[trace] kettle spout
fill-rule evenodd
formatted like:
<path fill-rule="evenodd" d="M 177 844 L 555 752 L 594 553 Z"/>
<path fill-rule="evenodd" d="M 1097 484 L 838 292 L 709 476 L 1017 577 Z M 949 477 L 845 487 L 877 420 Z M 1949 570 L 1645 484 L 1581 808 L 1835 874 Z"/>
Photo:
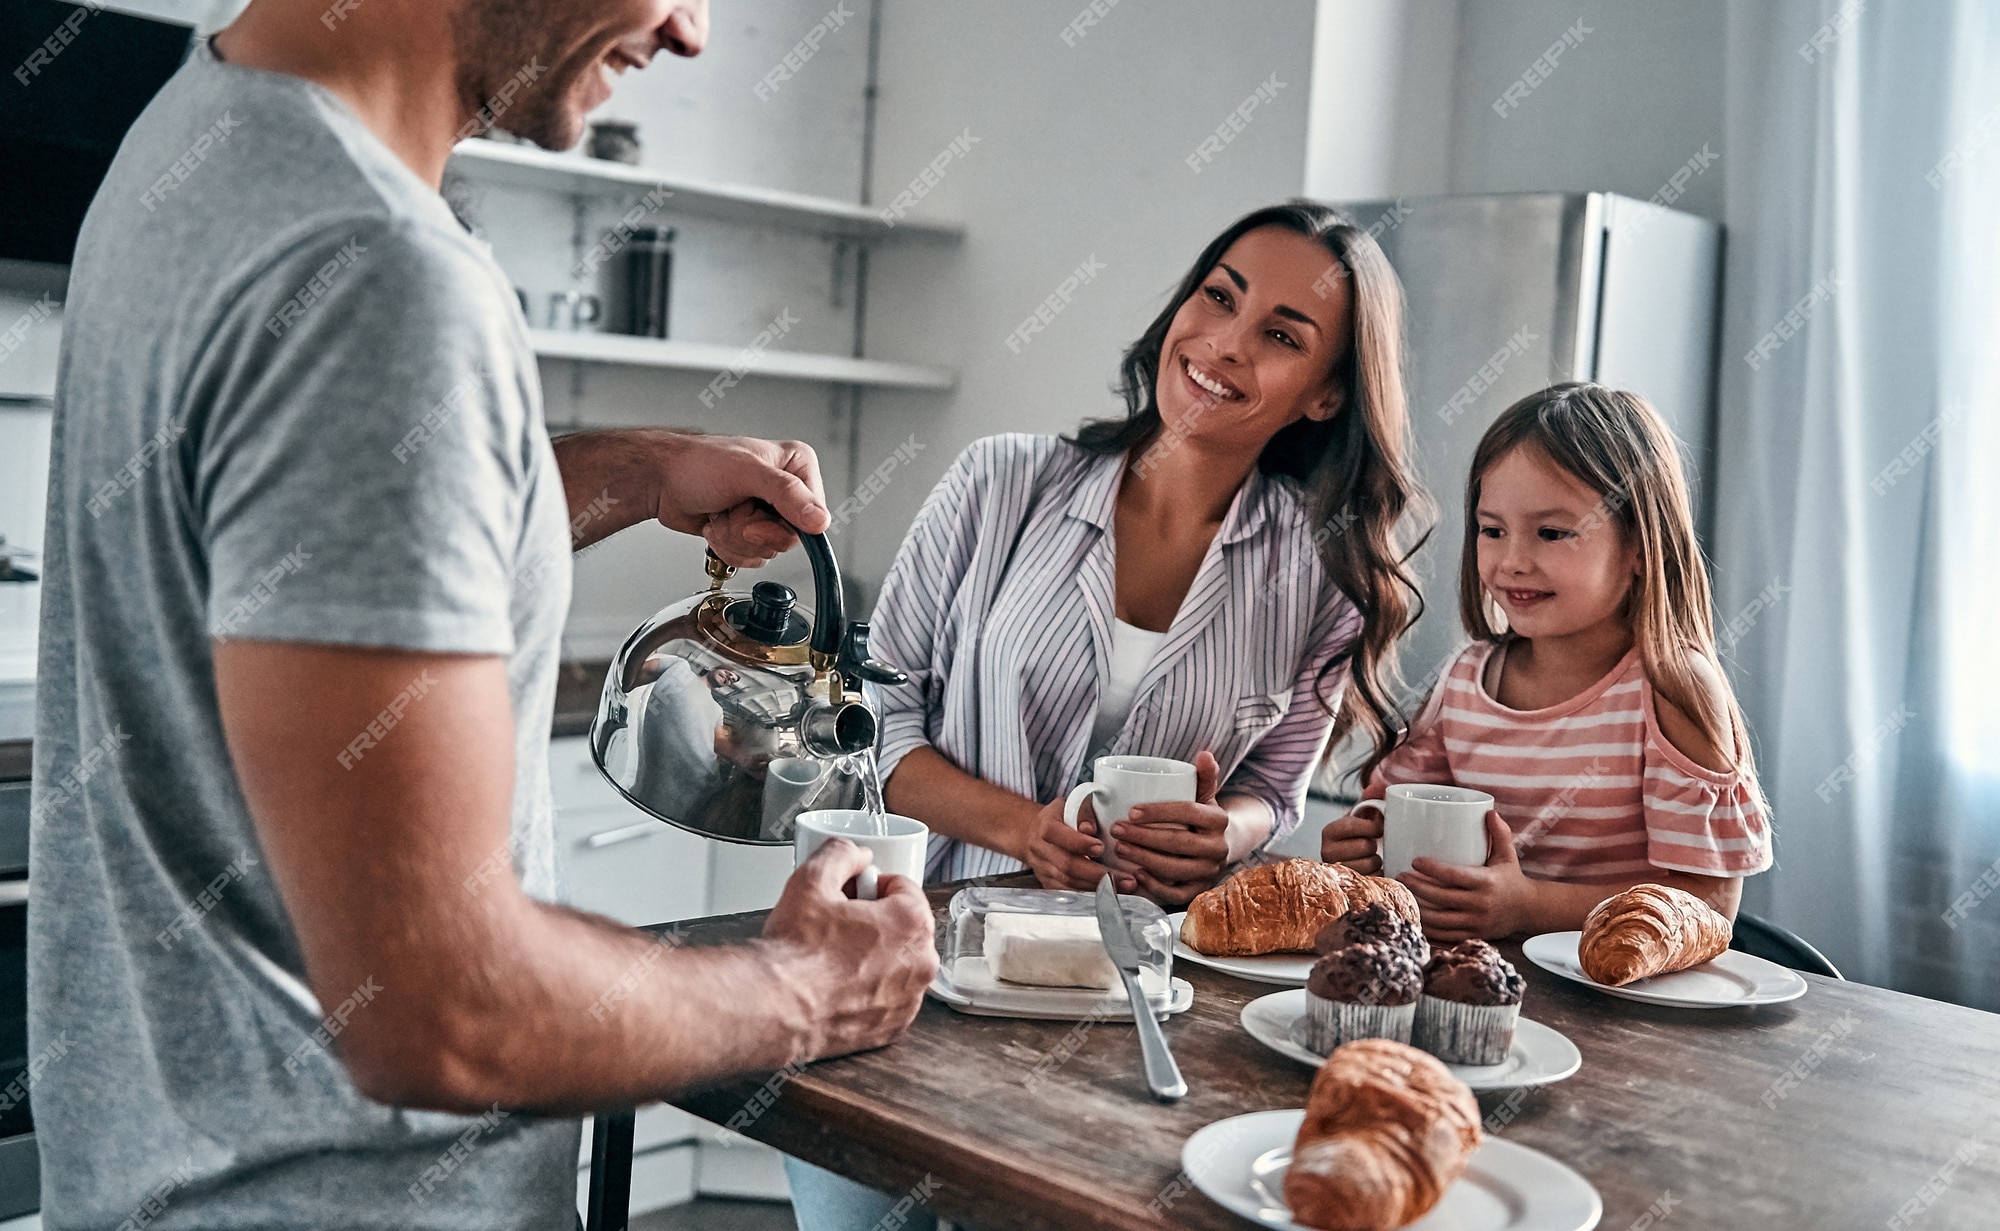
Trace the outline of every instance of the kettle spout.
<path fill-rule="evenodd" d="M 819 757 L 839 757 L 858 753 L 874 746 L 877 734 L 876 718 L 866 705 L 854 700 L 838 703 L 816 702 L 808 706 L 800 721 L 800 735 L 807 750 Z"/>

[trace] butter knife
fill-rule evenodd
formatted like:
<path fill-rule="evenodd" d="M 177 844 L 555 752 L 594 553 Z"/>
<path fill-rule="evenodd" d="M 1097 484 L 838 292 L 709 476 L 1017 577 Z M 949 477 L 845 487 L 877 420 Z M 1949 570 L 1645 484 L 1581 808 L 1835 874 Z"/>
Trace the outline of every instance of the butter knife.
<path fill-rule="evenodd" d="M 1162 1029 L 1145 997 L 1139 981 L 1140 962 L 1138 944 L 1121 909 L 1111 876 L 1107 874 L 1101 880 L 1096 892 L 1095 907 L 1103 944 L 1108 957 L 1122 978 L 1137 1026 L 1148 1087 L 1156 1098 L 1170 1101 L 1185 1097 L 1187 1086 L 1172 1055 Z"/>

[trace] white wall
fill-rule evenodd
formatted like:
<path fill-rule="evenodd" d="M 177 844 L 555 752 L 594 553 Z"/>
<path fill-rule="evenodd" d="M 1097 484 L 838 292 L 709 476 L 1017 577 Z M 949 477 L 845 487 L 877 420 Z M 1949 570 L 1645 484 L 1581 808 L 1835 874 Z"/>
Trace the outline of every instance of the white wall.
<path fill-rule="evenodd" d="M 1005 4 L 941 5 L 929 0 L 885 0 L 874 197 L 888 201 L 967 128 L 978 143 L 948 168 L 917 211 L 964 220 L 969 238 L 957 252 L 886 251 L 873 264 L 869 309 L 871 353 L 948 363 L 960 370 L 960 386 L 949 395 L 867 394 L 860 457 L 864 475 L 913 434 L 924 449 L 855 520 L 850 553 L 860 574 L 879 580 L 923 497 L 965 443 L 998 431 L 1067 432 L 1086 418 L 1124 413 L 1110 390 L 1119 356 L 1149 321 L 1205 241 L 1247 209 L 1298 194 L 1302 184 L 1314 8 L 1301 0 L 1247 5 L 1185 0 L 1124 1 L 1067 41 L 1063 31 L 1087 11 L 1084 0 L 1019 0 Z M 1015 352 L 1005 340 L 1075 270 L 1093 257 L 1104 266 L 1043 330 Z M 1273 75 L 1280 86 L 1219 155 L 1197 172 L 1185 160 Z"/>
<path fill-rule="evenodd" d="M 1647 199 L 1706 143 L 1724 164 L 1696 177 L 1675 207 L 1719 220 L 1728 155 L 1724 147 L 1726 0 L 1675 0 L 1671 3 L 1633 3 L 1628 0 L 1464 0 L 1459 4 L 1456 83 L 1451 126 L 1449 189 L 1453 193 L 1605 190 Z M 1493 104 L 1580 21 L 1587 31 L 1559 53 L 1552 71 L 1502 117 Z"/>
<path fill-rule="evenodd" d="M 1306 192 L 1321 199 L 1348 200 L 1450 192 L 1612 191 L 1647 199 L 1705 144 L 1722 155 L 1726 0 L 1678 0 L 1666 5 L 1616 0 L 1318 0 Z M 1493 104 L 1580 21 L 1584 29 L 1556 57 L 1554 70 L 1500 116 Z M 1724 177 L 1714 169 L 1696 178 L 1676 207 L 1720 219 Z"/>
<path fill-rule="evenodd" d="M 1314 38 L 1314 69 L 1305 175 L 1305 194 L 1322 200 L 1361 200 L 1441 193 L 1447 190 L 1450 131 L 1456 87 L 1459 17 L 1457 0 L 1319 0 Z"/>
<path fill-rule="evenodd" d="M 835 18 L 802 68 L 761 96 L 755 87 L 835 6 L 835 0 L 712 0 L 710 41 L 702 54 L 690 61 L 662 53 L 647 70 L 618 77 L 613 97 L 593 117 L 632 119 L 642 123 L 643 164 L 706 179 L 759 185 L 849 200 L 858 197 L 869 8 L 867 0 L 847 0 L 837 7 L 853 16 Z"/>
<path fill-rule="evenodd" d="M 1670 4 L 1644 4 L 1623 0 L 1318 0 L 1311 132 L 1305 178 L 1307 194 L 1324 199 L 1363 199 L 1446 192 L 1612 191 L 1647 199 L 1705 144 L 1725 159 L 1723 118 L 1726 0 L 1675 0 Z M 1714 167 L 1695 179 L 1676 207 L 1720 219 L 1724 177 Z M 1530 68 L 1580 22 L 1583 27 L 1546 75 Z M 1524 98 L 1497 114 L 1494 103 L 1523 76 L 1538 76 Z"/>

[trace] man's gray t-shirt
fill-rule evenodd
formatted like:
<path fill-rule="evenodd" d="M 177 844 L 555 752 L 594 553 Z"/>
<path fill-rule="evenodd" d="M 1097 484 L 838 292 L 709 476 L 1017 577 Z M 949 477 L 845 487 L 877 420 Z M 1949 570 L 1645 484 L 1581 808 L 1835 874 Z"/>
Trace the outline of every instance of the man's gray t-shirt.
<path fill-rule="evenodd" d="M 202 46 L 131 129 L 86 220 L 72 273 L 55 410 L 33 798 L 29 979 L 33 1106 L 42 1159 L 47 1228 L 572 1228 L 578 1124 L 495 1108 L 482 1117 L 399 1110 L 364 1099 L 333 1054 L 341 1025 L 376 998 L 424 992 L 366 982 L 340 1004 L 315 1004 L 304 986 L 300 946 L 266 865 L 223 737 L 213 676 L 213 637 L 504 655 L 516 729 L 511 855 L 527 893 L 546 900 L 558 895 L 545 756 L 570 575 L 566 513 L 524 326 L 503 273 L 442 202 L 328 91 L 300 79 L 223 64 Z M 427 696 L 416 678 L 338 756 L 358 762 Z M 508 851 L 466 873 L 467 894 L 508 873 Z M 300 705 L 312 705 L 316 680 L 292 680 Z"/>

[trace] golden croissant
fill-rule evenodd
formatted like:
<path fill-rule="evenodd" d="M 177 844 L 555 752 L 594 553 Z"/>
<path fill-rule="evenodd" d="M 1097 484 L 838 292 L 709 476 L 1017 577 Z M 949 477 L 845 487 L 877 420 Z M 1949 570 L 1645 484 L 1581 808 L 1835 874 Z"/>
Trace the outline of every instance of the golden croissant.
<path fill-rule="evenodd" d="M 1579 965 L 1590 979 L 1611 986 L 1622 986 L 1635 980 L 1694 967 L 1717 957 L 1727 949 L 1732 935 L 1732 922 L 1695 895 L 1676 888 L 1655 884 L 1640 884 L 1604 900 L 1586 916 L 1579 943 Z"/>
<path fill-rule="evenodd" d="M 1362 1039 L 1337 1048 L 1321 1068 L 1311 1088 L 1283 1188 L 1284 1199 L 1298 1223 L 1327 1231 L 1391 1231 L 1424 1216 L 1466 1169 L 1482 1138 L 1478 1105 L 1471 1091 L 1435 1058 L 1412 1047 L 1386 1039 Z"/>
<path fill-rule="evenodd" d="M 1419 922 L 1417 903 L 1409 890 L 1397 881 L 1360 874 L 1345 866 L 1306 859 L 1292 859 L 1242 870 L 1223 883 L 1199 895 L 1189 904 L 1180 938 L 1197 952 L 1213 956 L 1249 956 L 1273 953 L 1312 951 L 1314 937 L 1326 923 L 1350 911 L 1378 902 L 1415 925 Z"/>

